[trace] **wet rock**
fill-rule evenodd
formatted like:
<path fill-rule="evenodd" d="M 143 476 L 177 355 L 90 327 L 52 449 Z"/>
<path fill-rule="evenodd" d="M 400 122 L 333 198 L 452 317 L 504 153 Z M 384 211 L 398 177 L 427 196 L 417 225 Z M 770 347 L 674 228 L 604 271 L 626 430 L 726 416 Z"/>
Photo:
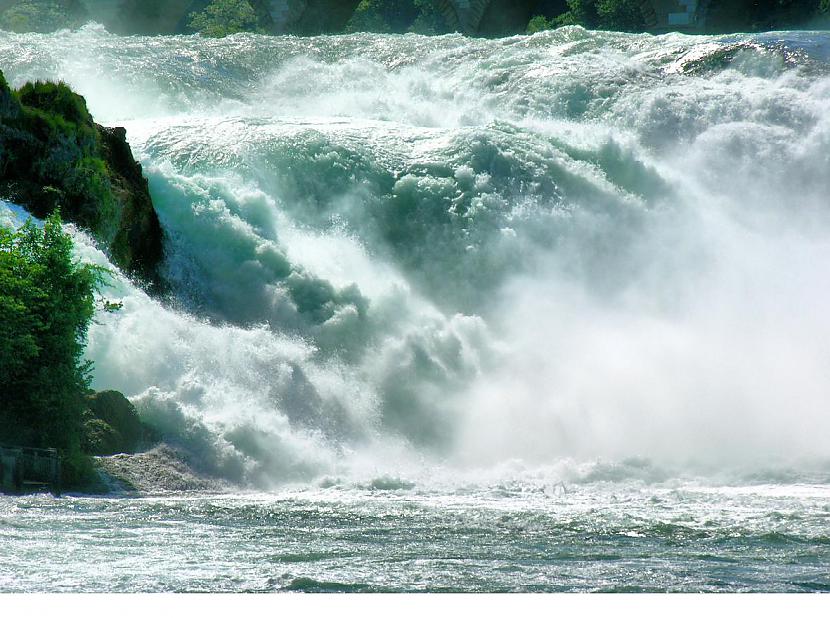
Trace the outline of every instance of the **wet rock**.
<path fill-rule="evenodd" d="M 124 395 L 116 391 L 103 391 L 88 397 L 88 409 L 84 423 L 85 435 L 84 451 L 93 455 L 112 455 L 122 453 L 133 453 L 158 441 L 155 431 L 141 421 L 134 407 Z"/>
<path fill-rule="evenodd" d="M 194 468 L 189 462 L 189 457 L 186 451 L 163 444 L 147 452 L 133 455 L 124 454 L 97 458 L 97 462 L 105 482 L 111 491 L 136 491 L 144 493 L 176 492 L 183 491 L 221 491 L 229 489 L 224 481 L 204 475 Z"/>

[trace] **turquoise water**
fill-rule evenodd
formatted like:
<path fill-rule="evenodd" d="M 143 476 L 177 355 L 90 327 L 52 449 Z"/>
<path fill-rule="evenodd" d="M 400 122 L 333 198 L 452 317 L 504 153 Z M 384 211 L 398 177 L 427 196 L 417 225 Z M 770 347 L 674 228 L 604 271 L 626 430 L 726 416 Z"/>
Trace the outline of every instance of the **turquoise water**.
<path fill-rule="evenodd" d="M 362 590 L 822 591 L 828 589 L 830 338 L 830 72 L 827 33 L 774 33 L 720 37 L 625 35 L 572 28 L 508 39 L 366 35 L 305 38 L 238 35 L 215 41 L 192 37 L 117 37 L 91 26 L 50 35 L 0 35 L 0 67 L 13 85 L 32 79 L 63 79 L 85 96 L 97 122 L 126 126 L 132 148 L 142 163 L 164 231 L 169 297 L 151 298 L 115 270 L 105 295 L 124 308 L 97 316 L 88 338 L 96 388 L 122 390 L 168 441 L 187 449 L 195 466 L 239 489 L 228 495 L 0 498 L 0 590 Z M 72 228 L 80 259 L 112 266 L 90 238 Z"/>

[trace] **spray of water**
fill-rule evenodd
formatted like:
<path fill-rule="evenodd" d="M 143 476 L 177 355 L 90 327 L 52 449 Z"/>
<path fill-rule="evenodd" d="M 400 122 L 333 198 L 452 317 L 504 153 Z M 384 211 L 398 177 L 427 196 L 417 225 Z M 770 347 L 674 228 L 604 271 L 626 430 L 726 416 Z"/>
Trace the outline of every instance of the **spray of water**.
<path fill-rule="evenodd" d="M 635 457 L 678 469 L 750 468 L 826 459 L 830 360 L 830 229 L 826 197 L 830 192 L 830 71 L 817 34 L 730 39 L 590 33 L 578 28 L 494 41 L 447 37 L 361 35 L 304 39 L 239 35 L 216 41 L 195 37 L 121 38 L 88 26 L 73 34 L 0 36 L 0 63 L 10 81 L 61 77 L 85 95 L 99 122 L 125 125 L 133 148 L 143 161 L 168 242 L 164 271 L 175 293 L 162 304 L 117 275 L 110 293 L 125 303 L 121 313 L 101 315 L 90 336 L 89 356 L 96 362 L 96 386 L 124 390 L 149 420 L 202 454 L 205 465 L 231 478 L 262 484 L 327 477 L 431 474 L 436 463 L 459 470 L 552 466 L 561 461 L 620 461 Z M 81 233 L 77 233 L 86 260 L 107 261 Z"/>

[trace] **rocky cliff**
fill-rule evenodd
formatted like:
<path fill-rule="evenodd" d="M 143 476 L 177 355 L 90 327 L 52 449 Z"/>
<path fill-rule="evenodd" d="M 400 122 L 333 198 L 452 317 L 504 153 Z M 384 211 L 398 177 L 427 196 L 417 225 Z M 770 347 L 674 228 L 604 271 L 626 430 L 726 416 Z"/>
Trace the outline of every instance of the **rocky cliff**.
<path fill-rule="evenodd" d="M 159 284 L 157 268 L 162 258 L 162 232 L 141 167 L 134 159 L 123 128 L 105 128 L 95 123 L 87 108 L 85 100 L 64 84 L 30 83 L 17 90 L 12 90 L 0 72 L 0 197 L 22 205 L 39 218 L 60 207 L 63 218 L 90 231 L 119 267 L 153 285 Z"/>

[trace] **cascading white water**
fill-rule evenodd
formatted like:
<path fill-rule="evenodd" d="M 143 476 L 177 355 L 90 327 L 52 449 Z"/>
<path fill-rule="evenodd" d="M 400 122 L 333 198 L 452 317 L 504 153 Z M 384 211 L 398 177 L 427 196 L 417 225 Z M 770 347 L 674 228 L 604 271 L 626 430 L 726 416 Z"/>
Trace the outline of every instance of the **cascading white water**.
<path fill-rule="evenodd" d="M 84 95 L 99 123 L 126 126 L 133 150 L 142 161 L 167 238 L 164 272 L 174 291 L 169 303 L 152 299 L 118 275 L 107 295 L 125 303 L 120 313 L 100 315 L 90 334 L 89 356 L 96 362 L 95 386 L 125 391 L 147 419 L 204 454 L 206 464 L 234 479 L 264 484 L 334 475 L 419 474 L 437 461 L 460 469 L 489 468 L 517 460 L 529 466 L 636 457 L 674 466 L 756 466 L 826 458 L 830 393 L 830 219 L 830 83 L 825 35 L 719 38 L 592 33 L 576 28 L 495 41 L 440 37 L 362 35 L 305 39 L 239 35 L 216 41 L 195 37 L 119 38 L 91 25 L 78 32 L 0 37 L 0 66 L 12 84 L 39 78 L 63 79 Z M 77 236 L 87 259 L 106 261 L 81 234 Z"/>

